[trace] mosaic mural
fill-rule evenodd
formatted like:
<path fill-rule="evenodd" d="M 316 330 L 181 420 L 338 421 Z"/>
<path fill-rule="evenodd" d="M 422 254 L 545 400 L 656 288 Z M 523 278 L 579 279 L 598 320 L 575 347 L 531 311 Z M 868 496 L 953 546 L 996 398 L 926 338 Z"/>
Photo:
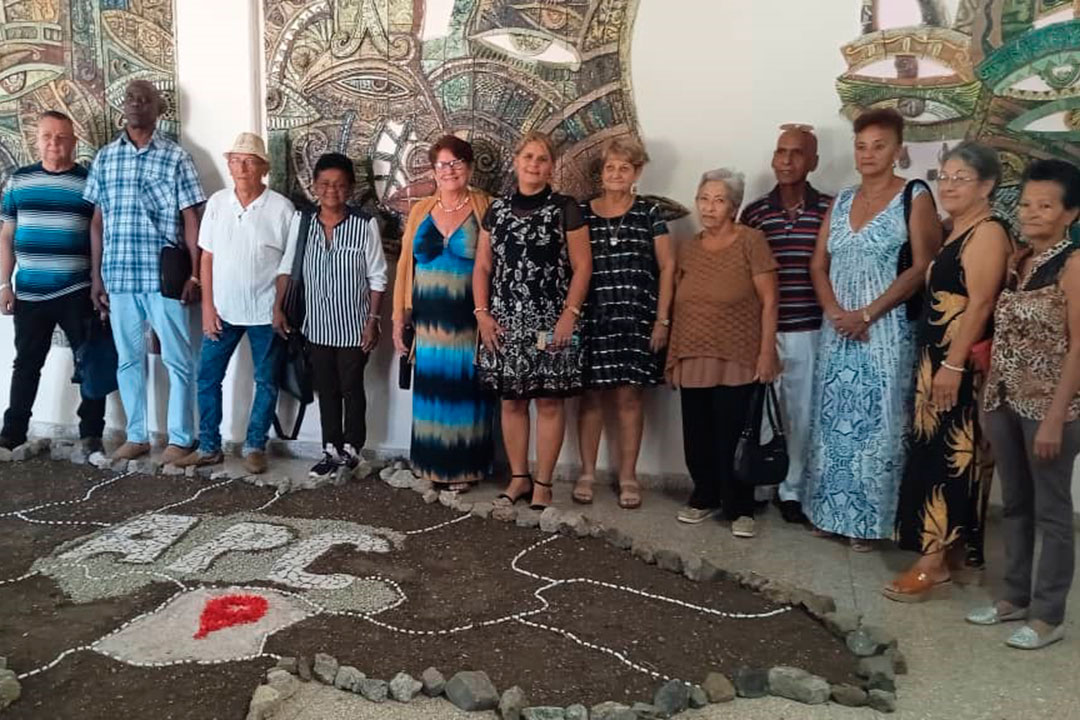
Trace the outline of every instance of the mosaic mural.
<path fill-rule="evenodd" d="M 893 107 L 906 117 L 909 141 L 941 141 L 946 146 L 963 139 L 978 140 L 999 149 L 1006 176 L 997 198 L 1000 210 L 1010 211 L 1018 199 L 1020 174 L 1031 158 L 1057 157 L 1080 163 L 1080 0 L 961 0 L 949 9 L 939 0 L 916 0 L 922 16 L 922 26 L 878 30 L 877 19 L 883 4 L 905 0 L 863 0 L 862 15 L 863 35 L 842 48 L 849 69 L 836 83 L 845 114 L 852 118 L 867 107 Z M 890 77 L 867 71 L 891 61 L 894 67 Z M 926 170 L 932 180 L 936 169 Z"/>
<path fill-rule="evenodd" d="M 179 129 L 175 98 L 175 61 L 173 0 L 0 0 L 0 185 L 16 167 L 34 162 L 37 117 L 43 110 L 58 109 L 73 118 L 78 140 L 78 160 L 88 164 L 97 148 L 111 139 L 121 125 L 121 103 L 126 84 L 134 79 L 146 79 L 159 88 L 167 104 L 159 125 L 163 131 L 176 136 Z"/>
<path fill-rule="evenodd" d="M 272 185 L 295 198 L 307 195 L 313 163 L 323 152 L 340 151 L 352 157 L 363 171 L 357 201 L 397 213 L 405 212 L 413 199 L 430 194 L 435 187 L 425 154 L 432 141 L 449 131 L 471 140 L 477 152 L 474 184 L 496 193 L 507 187 L 512 149 L 523 133 L 535 129 L 550 133 L 558 145 L 557 185 L 565 192 L 586 197 L 594 192 L 591 163 L 608 137 L 635 133 L 636 123 L 628 70 L 630 35 L 636 11 L 635 0 L 271 0 L 264 0 L 268 125 L 275 170 Z"/>

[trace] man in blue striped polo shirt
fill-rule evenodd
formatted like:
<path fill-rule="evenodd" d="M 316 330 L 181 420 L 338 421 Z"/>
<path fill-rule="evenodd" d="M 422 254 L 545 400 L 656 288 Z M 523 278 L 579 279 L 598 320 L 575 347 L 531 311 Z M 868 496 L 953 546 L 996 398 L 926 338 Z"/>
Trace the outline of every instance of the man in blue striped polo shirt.
<path fill-rule="evenodd" d="M 65 332 L 73 351 L 83 344 L 93 312 L 90 296 L 90 246 L 89 225 L 94 206 L 82 198 L 88 172 L 73 161 L 76 142 L 72 121 L 63 113 L 48 111 L 38 119 L 37 145 L 41 161 L 13 173 L 0 202 L 0 313 L 14 316 L 16 355 L 10 389 L 10 400 L 0 432 L 0 446 L 11 449 L 25 441 L 43 365 L 57 324 Z M 83 449 L 88 453 L 100 450 L 104 424 L 105 400 L 83 397 L 78 411 Z"/>
<path fill-rule="evenodd" d="M 808 174 L 818 166 L 817 140 L 810 125 L 786 125 L 782 129 L 772 160 L 772 167 L 778 183 L 771 192 L 744 209 L 740 222 L 764 232 L 779 266 L 780 301 L 777 340 L 784 371 L 779 380 L 790 462 L 788 474 L 778 491 L 781 514 L 787 522 L 803 523 L 807 521 L 802 509 L 804 484 L 802 480 L 808 436 L 812 418 L 811 405 L 812 380 L 822 314 L 810 276 L 810 263 L 821 226 L 832 202 L 832 198 L 817 191 L 807 181 Z"/>

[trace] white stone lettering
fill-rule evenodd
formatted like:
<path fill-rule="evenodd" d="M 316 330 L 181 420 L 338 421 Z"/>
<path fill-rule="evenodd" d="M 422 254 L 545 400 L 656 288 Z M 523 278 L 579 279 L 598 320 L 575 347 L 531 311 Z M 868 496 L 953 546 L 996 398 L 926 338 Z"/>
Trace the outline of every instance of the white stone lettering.
<path fill-rule="evenodd" d="M 285 526 L 254 522 L 242 522 L 231 526 L 211 540 L 197 547 L 172 563 L 167 569 L 187 573 L 195 573 L 208 570 L 217 558 L 229 552 L 240 552 L 268 550 L 284 546 L 294 537 L 291 530 Z"/>
<path fill-rule="evenodd" d="M 107 553 L 121 554 L 120 562 L 139 564 L 152 563 L 167 549 L 200 521 L 197 517 L 165 514 L 152 514 L 137 518 L 122 525 L 110 529 L 80 546 L 61 555 L 60 559 L 66 561 L 77 561 Z"/>
<path fill-rule="evenodd" d="M 385 538 L 358 532 L 329 532 L 310 537 L 284 553 L 275 564 L 266 579 L 302 589 L 338 590 L 349 586 L 358 578 L 344 574 L 322 575 L 307 572 L 305 568 L 334 545 L 350 545 L 363 552 L 388 553 L 391 545 Z"/>

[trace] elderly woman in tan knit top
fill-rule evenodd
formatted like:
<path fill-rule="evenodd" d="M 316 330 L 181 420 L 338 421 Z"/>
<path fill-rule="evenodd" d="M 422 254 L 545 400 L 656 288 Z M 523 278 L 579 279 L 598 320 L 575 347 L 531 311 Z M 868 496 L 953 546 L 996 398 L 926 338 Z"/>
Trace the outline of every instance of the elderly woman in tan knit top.
<path fill-rule="evenodd" d="M 743 175 L 724 169 L 705 173 L 700 183 L 695 202 L 703 230 L 678 248 L 673 323 L 666 369 L 667 379 L 681 391 L 684 451 L 694 487 L 688 506 L 678 513 L 678 521 L 694 524 L 704 521 L 722 509 L 736 537 L 754 537 L 754 488 L 741 485 L 733 474 L 734 453 L 755 385 L 772 382 L 781 371 L 776 342 L 778 299 L 777 265 L 763 233 L 735 222 L 744 193 Z"/>

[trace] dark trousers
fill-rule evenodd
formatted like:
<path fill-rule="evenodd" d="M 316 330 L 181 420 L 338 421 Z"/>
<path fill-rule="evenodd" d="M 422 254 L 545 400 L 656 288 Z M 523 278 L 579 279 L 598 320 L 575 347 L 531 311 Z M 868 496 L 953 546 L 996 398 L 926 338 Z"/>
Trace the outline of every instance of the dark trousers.
<path fill-rule="evenodd" d="M 1006 555 L 1004 600 L 1016 607 L 1029 607 L 1029 617 L 1056 626 L 1064 621 L 1068 594 L 1072 583 L 1075 565 L 1075 554 L 1071 484 L 1075 458 L 1080 454 L 1080 421 L 1065 422 L 1060 453 L 1054 459 L 1046 461 L 1035 458 L 1032 451 L 1034 438 L 1040 422 L 1021 417 L 1011 407 L 1005 406 L 985 414 L 983 426 L 991 444 L 1002 487 L 1004 523 L 1003 532 Z M 1043 537 L 1037 572 L 1034 565 L 1037 530 Z"/>
<path fill-rule="evenodd" d="M 18 443 L 25 440 L 40 379 L 40 373 L 51 345 L 53 330 L 58 324 L 67 337 L 73 351 L 77 350 L 86 338 L 87 322 L 92 316 L 93 310 L 88 290 L 80 290 L 54 299 L 43 301 L 17 301 L 14 314 L 15 348 L 16 353 L 10 387 L 10 402 L 4 416 L 2 435 Z M 101 437 L 104 431 L 106 398 L 93 399 L 83 396 L 78 410 L 80 438 Z"/>
<path fill-rule="evenodd" d="M 734 476 L 733 464 L 736 445 L 745 423 L 754 384 L 738 386 L 717 386 L 709 388 L 682 388 L 681 393 L 682 420 L 685 458 L 694 486 L 689 505 L 698 509 L 722 507 L 725 517 L 730 520 L 754 515 L 754 489 L 739 482 Z"/>
<path fill-rule="evenodd" d="M 366 398 L 364 388 L 364 371 L 369 355 L 357 347 L 338 347 L 310 344 L 309 349 L 314 389 L 318 395 L 323 445 L 331 444 L 340 450 L 345 444 L 351 445 L 356 452 L 360 452 L 366 441 Z"/>

